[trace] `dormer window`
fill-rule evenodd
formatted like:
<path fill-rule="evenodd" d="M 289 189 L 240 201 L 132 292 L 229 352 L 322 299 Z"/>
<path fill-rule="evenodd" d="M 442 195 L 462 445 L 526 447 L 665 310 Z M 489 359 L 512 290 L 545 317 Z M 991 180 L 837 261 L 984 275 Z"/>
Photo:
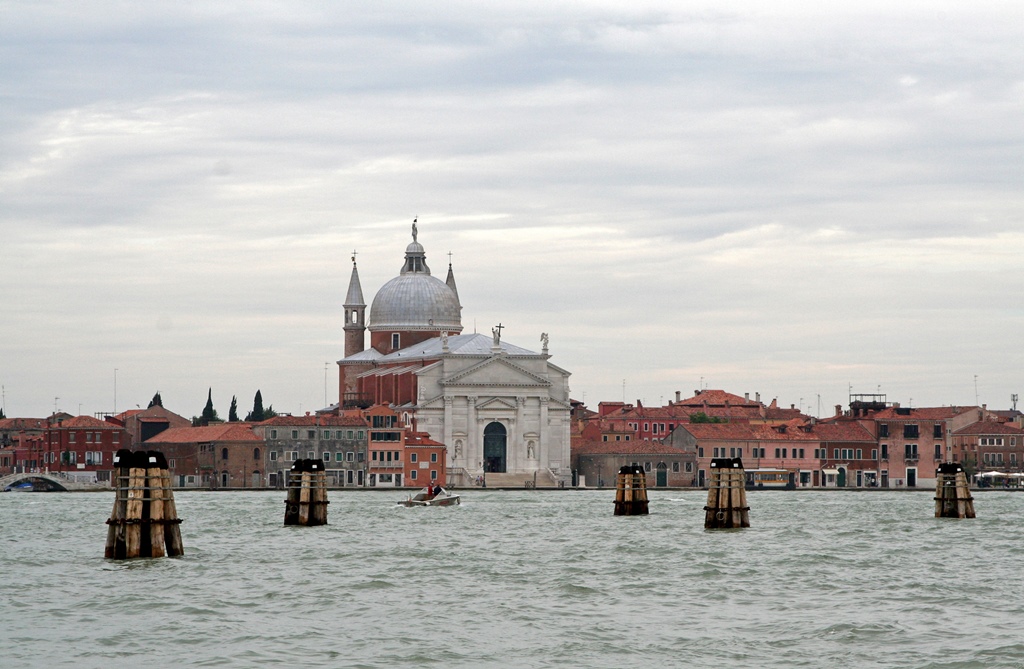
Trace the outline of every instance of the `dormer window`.
<path fill-rule="evenodd" d="M 391 338 L 391 348 L 394 350 L 398 350 L 400 347 L 400 333 L 392 333 Z"/>

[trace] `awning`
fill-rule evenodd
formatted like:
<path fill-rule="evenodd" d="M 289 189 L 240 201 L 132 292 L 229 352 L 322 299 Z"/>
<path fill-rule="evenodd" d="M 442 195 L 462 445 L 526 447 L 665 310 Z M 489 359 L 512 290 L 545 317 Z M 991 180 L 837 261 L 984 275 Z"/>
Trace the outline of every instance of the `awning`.
<path fill-rule="evenodd" d="M 1005 473 L 997 471 L 991 471 L 985 472 L 980 474 L 980 476 L 985 477 L 995 477 L 1008 476 Z"/>
<path fill-rule="evenodd" d="M 836 475 L 840 474 L 838 469 L 824 468 L 825 469 L 821 469 L 822 473 L 832 475 Z"/>

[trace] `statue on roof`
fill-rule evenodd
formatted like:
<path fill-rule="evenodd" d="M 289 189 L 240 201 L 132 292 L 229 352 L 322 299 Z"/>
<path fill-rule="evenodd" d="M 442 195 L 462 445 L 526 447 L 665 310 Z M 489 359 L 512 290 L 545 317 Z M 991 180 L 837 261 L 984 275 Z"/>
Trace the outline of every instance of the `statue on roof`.
<path fill-rule="evenodd" d="M 418 217 L 415 217 L 412 226 L 412 232 L 413 242 L 417 242 L 418 231 L 417 227 L 417 223 Z"/>

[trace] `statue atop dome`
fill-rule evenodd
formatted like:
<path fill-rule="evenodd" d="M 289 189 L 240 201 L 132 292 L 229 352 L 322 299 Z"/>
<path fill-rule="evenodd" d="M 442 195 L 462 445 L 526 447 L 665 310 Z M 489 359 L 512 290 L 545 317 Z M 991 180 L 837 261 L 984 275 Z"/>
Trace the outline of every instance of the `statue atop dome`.
<path fill-rule="evenodd" d="M 417 242 L 418 233 L 417 224 L 418 217 L 415 217 L 412 226 L 412 231 L 413 243 Z"/>

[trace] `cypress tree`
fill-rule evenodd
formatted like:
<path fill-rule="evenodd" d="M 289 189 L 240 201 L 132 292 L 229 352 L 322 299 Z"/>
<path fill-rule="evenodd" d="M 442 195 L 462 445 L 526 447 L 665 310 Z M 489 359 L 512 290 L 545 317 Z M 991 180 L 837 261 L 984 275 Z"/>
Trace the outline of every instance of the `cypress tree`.
<path fill-rule="evenodd" d="M 253 408 L 246 418 L 246 421 L 260 422 L 266 419 L 265 411 L 263 405 L 261 393 L 258 388 L 254 397 L 254 403 Z"/>
<path fill-rule="evenodd" d="M 159 391 L 158 390 L 148 405 L 146 409 L 151 408 L 154 406 L 162 406 L 162 399 Z"/>
<path fill-rule="evenodd" d="M 209 422 L 218 420 L 218 416 L 216 411 L 213 406 L 212 399 L 212 388 L 210 388 L 208 392 L 208 399 L 200 418 L 202 425 L 208 425 Z"/>
<path fill-rule="evenodd" d="M 238 422 L 239 418 L 237 412 L 237 400 L 233 394 L 229 410 L 228 422 Z"/>

